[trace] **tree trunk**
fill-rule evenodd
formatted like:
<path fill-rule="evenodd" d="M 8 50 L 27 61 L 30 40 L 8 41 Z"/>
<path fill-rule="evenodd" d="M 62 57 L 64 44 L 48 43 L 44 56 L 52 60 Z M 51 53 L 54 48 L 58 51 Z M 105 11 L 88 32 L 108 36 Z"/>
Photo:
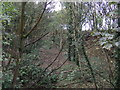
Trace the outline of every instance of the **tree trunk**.
<path fill-rule="evenodd" d="M 22 2 L 21 5 L 21 13 L 20 24 L 19 37 L 19 50 L 18 48 L 19 53 L 19 57 L 16 61 L 16 65 L 13 77 L 12 84 L 12 86 L 14 89 L 16 84 L 19 71 L 19 65 L 22 60 L 22 55 L 23 51 L 22 53 L 23 49 L 23 37 L 24 23 L 24 16 L 25 6 L 26 2 Z"/>
<path fill-rule="evenodd" d="M 94 83 L 96 90 L 97 88 L 97 84 L 94 72 L 92 68 L 91 64 L 87 55 L 86 52 L 84 45 L 84 40 L 82 40 L 82 45 L 81 45 L 84 57 L 90 70 Z"/>
<path fill-rule="evenodd" d="M 119 45 L 116 49 L 116 66 L 115 64 L 116 68 L 115 71 L 116 69 L 116 83 L 115 81 L 116 88 L 120 88 L 120 47 Z M 118 20 L 118 26 L 120 29 L 120 1 L 118 4 L 118 17 L 119 15 Z M 120 40 L 120 32 L 116 32 L 116 38 L 119 43 Z"/>
<path fill-rule="evenodd" d="M 71 55 L 72 57 L 72 39 L 73 41 L 72 36 L 73 32 L 72 19 L 72 3 L 70 3 L 66 5 L 69 5 L 67 6 L 69 17 L 69 22 L 68 20 L 69 25 L 68 32 L 68 60 L 71 61 L 72 59 Z"/>

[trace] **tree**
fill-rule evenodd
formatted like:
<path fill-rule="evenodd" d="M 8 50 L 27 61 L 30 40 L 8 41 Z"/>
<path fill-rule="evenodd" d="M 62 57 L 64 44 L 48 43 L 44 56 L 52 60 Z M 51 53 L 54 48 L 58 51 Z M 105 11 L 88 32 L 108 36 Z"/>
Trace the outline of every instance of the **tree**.
<path fill-rule="evenodd" d="M 42 13 L 38 16 L 36 17 L 35 15 L 36 23 L 35 21 L 32 16 L 33 15 L 29 16 L 30 13 L 31 15 L 31 12 L 26 12 L 25 8 L 26 4 L 27 3 L 27 4 L 31 4 L 32 3 L 23 2 L 21 3 L 13 3 L 13 7 L 12 5 L 9 7 L 5 7 L 3 11 L 4 17 L 5 15 L 8 16 L 6 15 L 10 16 L 14 16 L 11 14 L 14 13 L 16 14 L 16 16 L 11 18 L 11 17 L 10 18 L 9 22 L 13 23 L 15 24 L 10 27 L 10 26 L 8 22 L 8 20 L 7 20 L 2 23 L 4 28 L 6 29 L 2 32 L 5 32 L 4 37 L 6 39 L 9 35 L 12 35 L 13 36 L 11 40 L 11 37 L 9 37 L 10 41 L 9 40 L 10 44 L 6 46 L 7 45 L 4 45 L 4 49 L 8 48 L 7 49 L 5 52 L 6 53 L 7 51 L 10 55 L 10 59 L 8 63 L 5 67 L 7 68 L 5 72 L 10 71 L 11 69 L 7 67 L 10 65 L 14 55 L 14 62 L 13 60 L 12 64 L 15 64 L 14 69 L 12 70 L 13 72 L 12 87 L 15 88 L 17 84 L 17 80 L 18 76 L 20 76 L 19 70 L 20 72 L 22 61 L 23 63 L 25 56 L 24 58 L 26 51 L 25 53 L 26 45 L 28 48 L 28 46 L 37 42 L 42 38 L 48 34 L 48 33 L 45 34 L 38 38 L 34 37 L 35 39 L 35 41 L 30 43 L 31 42 L 27 42 L 27 43 L 25 42 L 29 40 L 27 39 L 33 39 L 34 34 L 33 36 L 31 33 L 33 33 L 38 25 L 41 21 L 43 17 L 44 12 L 45 14 L 46 9 L 50 9 L 48 8 L 46 8 L 49 3 L 50 4 L 50 2 L 48 3 L 48 2 L 43 3 L 43 5 L 41 7 L 41 12 L 39 13 Z M 13 11 L 19 8 L 20 8 L 20 12 L 19 14 Z M 35 7 L 31 7 L 34 8 L 38 5 L 35 6 L 34 3 L 33 2 L 31 6 L 33 6 Z M 11 3 L 3 3 L 4 6 L 5 4 L 5 6 Z M 31 23 L 35 22 L 33 26 L 32 27 Z M 47 17 L 46 19 L 46 21 L 48 17 L 46 16 Z M 31 27 L 29 26 L 30 24 L 31 26 Z M 41 29 L 44 27 L 40 28 Z M 18 21 L 20 20 L 20 22 Z M 17 30 L 16 28 L 17 26 Z M 6 33 L 6 37 L 5 35 Z M 4 39 L 4 43 L 5 41 Z M 8 41 L 7 39 L 6 41 Z M 4 60 L 3 62 L 5 62 Z M 15 6 L 17 7 L 14 7 Z M 19 18 L 20 16 L 20 19 Z"/>
<path fill-rule="evenodd" d="M 23 47 L 23 38 L 24 24 L 24 14 L 26 2 L 22 2 L 24 3 L 21 3 L 21 10 L 20 23 L 19 37 L 19 50 L 18 48 L 19 52 L 19 57 L 16 62 L 16 67 L 14 73 L 12 84 L 13 89 L 14 88 L 16 84 L 17 76 L 18 78 L 19 69 L 20 67 L 19 66 L 21 61 L 22 61 Z"/>
<path fill-rule="evenodd" d="M 116 83 L 115 81 L 116 88 L 120 88 L 120 47 L 118 42 L 118 47 L 116 47 Z M 117 5 L 118 9 L 118 28 L 120 28 L 120 1 Z M 120 30 L 118 29 L 117 33 L 116 31 L 116 35 L 115 38 L 116 36 L 116 41 L 119 42 L 120 42 Z"/>

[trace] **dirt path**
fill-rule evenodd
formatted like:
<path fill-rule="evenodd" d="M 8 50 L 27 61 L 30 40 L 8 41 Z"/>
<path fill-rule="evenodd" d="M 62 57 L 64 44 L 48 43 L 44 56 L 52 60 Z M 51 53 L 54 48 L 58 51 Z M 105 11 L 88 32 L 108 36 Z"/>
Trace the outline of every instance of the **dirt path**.
<path fill-rule="evenodd" d="M 41 48 L 40 51 L 40 56 L 43 56 L 41 57 L 42 59 L 41 58 L 42 63 L 41 67 L 45 68 L 54 61 L 54 60 L 58 54 L 60 50 L 56 48 L 46 49 Z M 49 68 L 49 70 L 55 69 L 56 68 L 60 66 L 61 66 L 66 60 L 66 62 L 64 65 L 68 65 L 73 64 L 72 62 L 68 61 L 67 62 L 64 55 L 64 54 L 65 53 L 61 52 L 57 59 Z"/>
<path fill-rule="evenodd" d="M 87 41 L 88 44 L 86 46 L 87 54 L 90 60 L 90 62 L 92 66 L 96 73 L 97 72 L 106 72 L 108 73 L 104 73 L 107 77 L 108 75 L 106 74 L 111 73 L 109 70 L 108 61 L 106 61 L 106 57 L 103 52 L 103 51 L 99 45 L 90 41 Z M 72 71 L 72 72 L 76 70 L 77 66 L 74 62 L 71 62 L 67 60 L 67 62 L 65 56 L 64 57 L 64 52 L 61 52 L 61 53 L 57 59 L 57 60 L 47 69 L 51 71 L 51 70 L 56 68 L 60 66 L 66 61 L 66 63 L 61 67 L 63 69 L 64 67 L 64 71 L 59 71 L 60 73 L 63 72 L 66 74 L 63 74 L 67 76 L 67 77 L 63 77 L 64 79 L 63 81 L 57 83 L 57 86 L 61 86 L 65 84 L 68 84 L 68 82 L 71 83 L 71 81 L 68 81 L 70 80 L 66 81 L 65 81 L 68 76 L 66 75 L 70 74 L 69 70 L 70 71 Z M 41 58 L 42 63 L 41 67 L 44 68 L 48 67 L 48 65 L 50 65 L 54 60 L 58 54 L 60 50 L 58 48 L 52 47 L 54 48 L 48 49 L 41 48 L 40 51 L 40 55 L 42 59 Z M 77 88 L 76 87 L 78 88 L 79 86 L 79 88 L 84 87 L 84 88 L 88 87 L 86 88 L 94 87 L 93 82 L 92 83 L 88 82 L 83 78 L 87 77 L 89 76 L 85 76 L 81 78 L 80 77 L 80 81 L 84 81 L 84 82 L 80 84 L 80 83 L 75 84 L 71 84 L 65 87 L 71 88 L 73 87 Z M 102 84 L 106 84 L 107 87 L 107 85 L 105 81 L 102 81 L 101 77 L 97 76 L 96 77 L 97 80 L 103 82 L 99 84 L 101 85 Z M 87 67 L 82 67 L 79 69 L 83 72 L 81 73 L 85 72 L 87 71 L 83 71 L 85 70 L 83 69 Z M 80 62 L 84 62 L 84 58 L 83 61 L 81 57 Z M 79 76 L 78 78 L 73 81 L 79 80 Z M 108 86 L 109 88 L 109 83 Z M 82 66 L 84 66 L 83 64 Z M 71 67 L 68 67 L 69 66 Z"/>

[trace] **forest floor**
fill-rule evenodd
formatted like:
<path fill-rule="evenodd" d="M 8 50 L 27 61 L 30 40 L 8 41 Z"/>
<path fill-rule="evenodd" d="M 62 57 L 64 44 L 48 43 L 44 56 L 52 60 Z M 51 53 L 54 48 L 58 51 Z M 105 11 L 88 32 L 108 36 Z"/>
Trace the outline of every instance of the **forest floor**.
<path fill-rule="evenodd" d="M 40 51 L 42 53 L 40 55 L 42 56 L 41 62 L 42 61 L 42 64 L 41 67 L 45 68 L 55 60 L 55 62 L 49 68 L 50 71 L 57 68 L 57 67 L 60 67 L 64 63 L 64 65 L 73 65 L 76 66 L 74 63 L 67 60 L 67 62 L 64 55 L 64 52 L 61 52 L 57 59 L 55 60 L 56 57 L 56 58 L 59 52 L 59 49 L 58 48 L 44 49 L 44 48 L 41 48 Z M 66 61 L 66 62 L 65 61 Z M 64 62 L 65 62 L 65 63 Z"/>
<path fill-rule="evenodd" d="M 67 60 L 67 62 L 64 54 L 64 52 L 61 52 L 58 58 L 57 59 L 49 68 L 50 71 L 60 66 L 66 61 L 66 63 L 58 70 L 60 74 L 64 73 L 64 75 L 65 76 L 61 77 L 65 79 L 59 81 L 57 84 L 58 87 L 76 88 L 92 88 L 94 87 L 94 83 L 90 83 L 92 82 L 89 80 L 87 81 L 88 78 L 90 78 L 90 77 L 86 78 L 85 77 L 83 78 L 84 75 L 81 77 L 69 79 L 66 75 L 70 74 L 69 75 L 74 71 L 77 70 L 79 70 L 75 72 L 82 71 L 86 70 L 87 69 L 82 66 L 82 65 L 86 63 L 84 59 L 80 61 L 81 65 L 80 67 L 79 67 L 73 62 Z M 102 80 L 100 84 L 102 86 L 106 85 L 106 87 L 108 87 L 110 86 L 107 86 L 106 81 L 106 80 L 102 79 L 108 77 L 108 73 L 113 73 L 112 71 L 110 72 L 111 67 L 113 60 L 109 58 L 109 61 L 107 58 L 104 51 L 103 50 L 97 43 L 90 40 L 89 40 L 87 41 L 86 42 L 86 50 L 88 51 L 86 51 L 90 60 L 91 65 L 92 65 L 94 70 L 98 72 L 104 72 L 105 75 L 106 73 L 106 77 L 104 77 L 101 79 L 100 77 L 96 75 L 96 79 L 97 78 Z M 41 48 L 40 51 L 40 56 L 42 56 L 42 60 L 41 58 L 42 63 L 41 67 L 45 68 L 51 63 L 54 61 L 60 50 L 59 49 L 54 47 L 55 48 L 47 49 Z M 77 82 L 79 78 L 79 82 L 81 79 L 82 84 Z M 110 64 L 107 63 L 110 62 Z M 74 75 L 75 77 L 75 74 Z"/>

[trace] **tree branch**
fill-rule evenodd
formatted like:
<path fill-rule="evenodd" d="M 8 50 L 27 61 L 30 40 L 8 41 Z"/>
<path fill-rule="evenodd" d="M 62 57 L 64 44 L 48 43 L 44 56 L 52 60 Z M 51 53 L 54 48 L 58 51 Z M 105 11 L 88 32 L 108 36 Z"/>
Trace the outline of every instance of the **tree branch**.
<path fill-rule="evenodd" d="M 41 20 L 45 11 L 48 4 L 47 3 L 46 1 L 44 7 L 44 8 L 39 18 L 35 24 L 31 29 L 24 37 L 25 38 L 29 36 L 35 29 Z"/>
<path fill-rule="evenodd" d="M 55 71 L 61 68 L 68 60 L 68 57 L 60 66 L 52 70 L 46 77 L 48 76 Z"/>
<path fill-rule="evenodd" d="M 41 74 L 42 75 L 44 75 L 44 72 L 56 61 L 63 49 L 63 45 L 64 47 L 65 42 L 64 42 L 61 49 L 60 50 L 58 54 L 55 58 L 44 70 Z M 33 83 L 30 87 L 31 87 L 40 81 L 42 78 L 39 79 Z"/>
<path fill-rule="evenodd" d="M 65 43 L 66 42 L 64 42 L 61 49 L 60 50 L 58 54 L 52 62 L 47 66 L 43 72 L 44 72 L 55 62 L 61 53 L 63 49 L 63 47 Z"/>
<path fill-rule="evenodd" d="M 35 43 L 40 40 L 44 37 L 49 34 L 49 32 L 45 34 L 40 37 L 31 43 L 25 45 L 24 47 L 26 47 L 30 45 Z"/>

